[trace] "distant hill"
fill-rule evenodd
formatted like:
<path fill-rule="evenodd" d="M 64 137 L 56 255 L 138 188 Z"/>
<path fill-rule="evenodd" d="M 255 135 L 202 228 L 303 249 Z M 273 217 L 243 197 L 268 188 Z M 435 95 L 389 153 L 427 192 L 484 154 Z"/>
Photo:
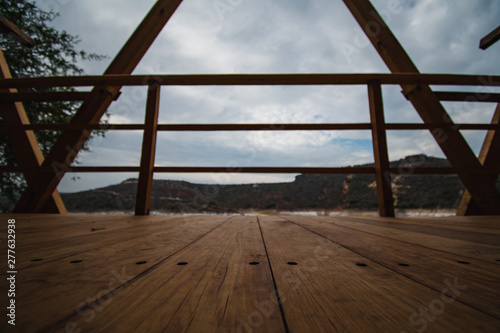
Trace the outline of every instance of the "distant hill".
<path fill-rule="evenodd" d="M 299 210 L 377 210 L 376 184 L 374 175 L 364 175 L 350 174 L 348 175 L 299 175 L 290 183 L 232 185 L 218 185 L 196 184 L 182 181 L 164 180 L 154 180 L 152 195 L 152 210 L 157 211 L 180 213 L 211 212 L 236 212 L 249 209 L 290 211 Z M 423 155 L 413 155 L 391 163 L 391 167 L 398 167 L 407 174 L 392 175 L 392 185 L 396 208 L 403 209 L 457 209 L 464 187 L 455 175 L 412 175 L 411 170 L 415 167 L 448 167 L 449 163 L 444 159 L 430 157 Z M 128 179 L 119 184 L 76 193 L 61 193 L 66 208 L 71 212 L 134 211 L 137 183 L 137 179 Z M 373 166 L 372 163 L 361 166 Z"/>

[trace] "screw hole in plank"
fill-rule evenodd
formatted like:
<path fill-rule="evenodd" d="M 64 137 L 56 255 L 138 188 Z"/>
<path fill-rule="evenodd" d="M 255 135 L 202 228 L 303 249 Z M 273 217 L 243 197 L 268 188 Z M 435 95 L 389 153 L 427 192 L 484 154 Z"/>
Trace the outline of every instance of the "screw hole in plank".
<path fill-rule="evenodd" d="M 259 262 L 250 262 L 249 265 L 259 265 Z"/>
<path fill-rule="evenodd" d="M 297 265 L 297 262 L 294 262 L 290 261 L 292 262 L 287 262 L 288 265 Z"/>
<path fill-rule="evenodd" d="M 74 260 L 69 263 L 75 264 L 73 263 L 80 263 L 84 261 L 85 260 Z"/>
<path fill-rule="evenodd" d="M 397 265 L 404 267 L 408 267 L 411 265 L 404 263 L 400 263 Z"/>
<path fill-rule="evenodd" d="M 368 265 L 364 263 L 356 263 L 357 266 L 361 267 L 365 267 Z"/>
<path fill-rule="evenodd" d="M 186 262 L 180 262 L 176 264 L 180 266 L 181 266 L 189 264 Z"/>
<path fill-rule="evenodd" d="M 135 265 L 140 265 L 145 264 L 148 262 L 146 261 L 140 261 L 135 263 L 137 264 Z"/>
<path fill-rule="evenodd" d="M 469 262 L 465 261 L 457 261 L 457 263 L 464 264 L 471 264 Z"/>

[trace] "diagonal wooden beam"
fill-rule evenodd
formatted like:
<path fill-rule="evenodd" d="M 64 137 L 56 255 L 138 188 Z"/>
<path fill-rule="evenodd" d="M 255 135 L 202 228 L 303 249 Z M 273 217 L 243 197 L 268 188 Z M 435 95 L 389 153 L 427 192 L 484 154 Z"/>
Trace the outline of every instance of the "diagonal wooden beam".
<path fill-rule="evenodd" d="M 479 48 L 483 50 L 485 50 L 495 43 L 499 40 L 500 40 L 500 26 L 499 26 L 495 29 L 482 39 L 481 39 Z"/>
<path fill-rule="evenodd" d="M 496 183 L 498 179 L 500 171 L 500 133 L 498 129 L 488 131 L 478 158 L 485 168 L 490 168 L 497 171 L 496 173 L 491 175 L 491 181 Z M 458 208 L 457 213 L 458 216 L 477 215 L 479 212 L 479 207 L 471 200 L 471 196 L 469 192 L 465 190 Z M 491 124 L 500 125 L 500 104 L 498 104 L 492 119 Z"/>
<path fill-rule="evenodd" d="M 390 167 L 387 146 L 386 130 L 384 116 L 382 92 L 380 82 L 373 81 L 368 84 L 368 92 L 372 130 L 372 136 L 375 167 L 375 172 L 377 187 L 377 192 L 379 215 L 383 217 L 395 217 L 394 203 L 391 182 Z"/>
<path fill-rule="evenodd" d="M 83 131 L 65 131 L 60 137 L 45 160 L 42 167 L 49 167 L 49 172 L 42 171 L 41 167 L 33 186 L 29 186 L 23 194 L 15 208 L 15 212 L 27 212 L 36 213 L 40 212 L 65 173 L 70 170 L 70 166 L 85 143 L 91 135 L 91 130 Z M 182 2 L 182 0 L 158 0 L 106 70 L 104 74 L 131 74 L 151 45 Z M 83 104 L 69 124 L 97 124 L 122 87 L 102 85 L 93 89 L 90 96 Z"/>
<path fill-rule="evenodd" d="M 12 36 L 25 46 L 28 47 L 32 47 L 36 44 L 35 43 L 32 38 L 31 38 L 12 22 L 2 15 L 0 15 L 0 29 L 6 32 L 10 35 Z"/>
<path fill-rule="evenodd" d="M 33 131 L 12 131 L 6 130 L 7 134 L 19 164 L 24 171 L 23 172 L 27 184 L 33 184 L 36 174 L 32 170 L 42 164 L 44 157 Z M 30 124 L 27 114 L 22 103 L 18 102 L 0 102 L 1 115 L 5 125 L 9 128 L 15 128 L 21 125 L 26 125 Z M 46 213 L 68 213 L 57 190 L 55 190 L 42 210 Z M 12 76 L 2 50 L 0 49 L 0 78 L 11 78 Z M 0 92 L 8 94 L 17 94 L 17 89 L 5 89 Z"/>
<path fill-rule="evenodd" d="M 142 153 L 141 160 L 138 184 L 136 200 L 135 215 L 149 215 L 150 211 L 154 168 L 156 147 L 160 97 L 161 85 L 149 86 L 145 120 L 145 127 L 143 137 Z"/>
<path fill-rule="evenodd" d="M 453 167 L 480 168 L 481 164 L 449 116 L 437 97 L 427 85 L 402 85 L 403 91 L 423 120 L 427 124 L 442 123 L 444 119 L 447 123 L 441 128 L 434 129 L 431 132 L 450 163 Z M 401 45 L 373 6 L 369 0 L 343 0 L 346 5 L 353 15 L 392 73 L 419 73 L 417 68 Z M 500 215 L 500 194 L 495 185 L 487 175 L 464 173 L 460 173 L 459 177 L 471 195 L 473 200 L 478 206 L 481 214 Z"/>

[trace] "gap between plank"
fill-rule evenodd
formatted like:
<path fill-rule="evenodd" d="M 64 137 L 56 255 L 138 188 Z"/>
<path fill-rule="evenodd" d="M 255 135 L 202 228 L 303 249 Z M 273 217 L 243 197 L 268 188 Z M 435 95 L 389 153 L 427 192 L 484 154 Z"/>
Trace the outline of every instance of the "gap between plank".
<path fill-rule="evenodd" d="M 257 217 L 256 216 L 259 229 L 260 233 L 267 259 L 275 291 L 278 302 L 281 315 L 286 333 L 290 332 L 286 318 L 284 310 L 278 288 L 277 287 L 276 280 L 273 271 L 267 248 L 260 222 L 259 218 Z"/>
<path fill-rule="evenodd" d="M 450 252 L 440 249 L 429 247 L 419 244 L 414 243 L 407 241 L 397 239 L 386 236 L 380 235 L 367 231 L 359 230 L 354 228 L 336 224 L 332 224 L 340 228 L 344 228 L 355 231 L 379 237 L 385 238 L 390 240 L 412 245 L 435 251 L 437 251 L 455 256 L 458 256 L 473 260 L 482 262 L 488 264 L 495 264 L 491 262 L 483 259 L 466 256 L 468 255 L 460 255 L 456 253 Z M 436 235 L 420 233 L 423 235 L 445 238 L 447 238 L 442 236 Z M 348 221 L 356 222 L 359 220 L 352 219 L 346 220 Z M 405 230 L 393 228 L 394 230 L 399 231 L 403 231 Z M 325 219 L 318 220 L 323 222 L 328 223 Z M 388 228 L 392 228 L 390 227 L 378 226 L 376 227 Z M 486 244 L 492 246 L 498 247 L 498 245 Z M 295 224 L 293 221 L 286 219 L 288 221 Z M 307 216 L 303 218 L 310 220 Z M 460 239 L 450 238 L 454 240 L 458 240 Z M 410 232 L 418 233 L 419 232 L 411 231 Z M 472 243 L 477 243 L 472 241 L 468 241 Z"/>
<path fill-rule="evenodd" d="M 113 296 L 132 283 L 143 277 L 158 267 L 158 266 L 171 257 L 191 245 L 197 242 L 207 235 L 228 222 L 235 217 L 231 217 L 226 220 L 207 232 L 191 242 L 176 251 L 172 253 L 149 268 L 128 281 L 117 287 L 111 291 L 104 295 L 98 298 L 93 301 L 86 304 L 82 307 L 78 309 L 81 311 L 86 310 L 102 300 Z M 77 315 L 76 312 L 53 324 L 47 328 L 47 332 L 54 328 L 58 325 L 61 325 Z"/>
<path fill-rule="evenodd" d="M 294 224 L 327 240 L 358 255 L 387 269 L 392 272 L 400 275 L 405 278 L 417 283 L 426 288 L 433 290 L 438 293 L 441 293 L 441 290 L 436 289 L 423 283 L 413 279 L 399 272 L 395 271 L 389 267 L 385 265 L 354 250 L 346 246 L 337 243 L 325 236 L 306 227 L 285 218 L 281 217 L 284 221 Z M 480 312 L 493 318 L 499 319 L 499 318 L 476 307 L 457 298 L 454 300 L 464 305 L 474 309 Z M 410 244 L 412 243 L 407 243 Z"/>

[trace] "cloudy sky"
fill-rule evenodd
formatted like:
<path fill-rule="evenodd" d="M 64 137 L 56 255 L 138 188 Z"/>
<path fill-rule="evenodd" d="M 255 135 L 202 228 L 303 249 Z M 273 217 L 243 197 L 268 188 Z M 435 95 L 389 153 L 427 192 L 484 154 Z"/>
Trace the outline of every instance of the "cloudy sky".
<path fill-rule="evenodd" d="M 185 0 L 161 33 L 133 74 L 281 73 L 385 73 L 389 72 L 341 0 Z M 369 122 L 366 86 L 298 86 L 294 87 L 162 87 L 160 124 L 199 123 L 336 123 Z M 373 162 L 370 131 L 272 132 L 159 132 L 156 166 L 341 166 Z M 390 0 L 371 0 L 422 73 L 500 74 L 500 42 L 484 52 L 478 48 L 479 40 L 500 24 L 500 2 L 495 0 Z M 38 0 L 36 4 L 45 9 L 53 9 L 61 14 L 53 25 L 81 38 L 80 48 L 109 56 L 104 62 L 81 62 L 87 74 L 101 75 L 113 58 L 155 2 L 151 0 Z M 134 166 L 139 164 L 142 135 L 140 131 L 114 131 L 107 134 L 104 140 L 93 140 L 90 153 L 80 154 L 81 166 L 112 165 Z M 388 135 L 390 160 L 420 153 L 442 157 L 441 151 L 427 131 L 389 131 Z M 110 123 L 140 123 L 144 121 L 146 87 L 127 87 L 110 109 Z M 156 179 L 180 179 L 194 182 L 232 183 L 292 181 L 295 175 L 209 174 L 155 174 Z M 383 90 L 386 121 L 391 122 L 422 122 L 409 102 L 405 100 L 397 86 L 385 86 Z M 455 122 L 490 122 L 495 105 L 487 103 L 456 103 L 444 102 L 445 106 Z M 60 191 L 69 192 L 98 187 L 119 182 L 138 174 L 82 174 L 77 182 L 68 173 L 59 186 Z M 485 133 L 481 131 L 462 131 L 474 151 L 479 152 Z M 491 92 L 490 88 L 468 87 L 465 91 Z M 451 87 L 434 87 L 445 91 Z"/>

